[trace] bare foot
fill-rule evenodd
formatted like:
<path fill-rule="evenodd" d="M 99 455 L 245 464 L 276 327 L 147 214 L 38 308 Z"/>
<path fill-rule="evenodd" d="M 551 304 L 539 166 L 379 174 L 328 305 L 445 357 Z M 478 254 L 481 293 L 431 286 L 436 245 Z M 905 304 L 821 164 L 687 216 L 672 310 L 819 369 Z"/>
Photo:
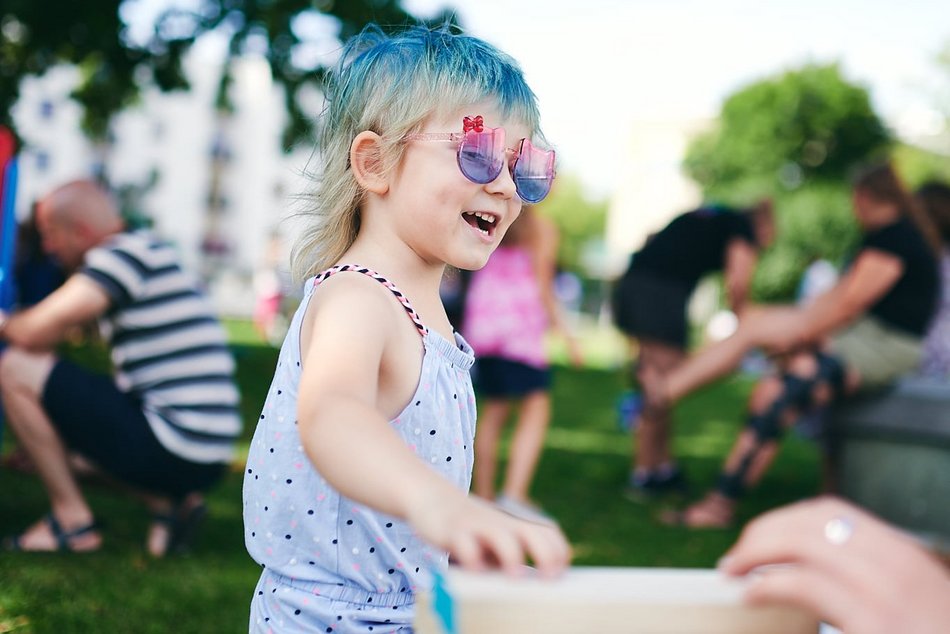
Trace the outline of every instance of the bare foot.
<path fill-rule="evenodd" d="M 735 512 L 735 502 L 716 493 L 711 493 L 702 500 L 680 511 L 671 511 L 662 514 L 660 519 L 665 524 L 669 525 L 684 526 L 690 528 L 728 528 L 733 525 Z"/>

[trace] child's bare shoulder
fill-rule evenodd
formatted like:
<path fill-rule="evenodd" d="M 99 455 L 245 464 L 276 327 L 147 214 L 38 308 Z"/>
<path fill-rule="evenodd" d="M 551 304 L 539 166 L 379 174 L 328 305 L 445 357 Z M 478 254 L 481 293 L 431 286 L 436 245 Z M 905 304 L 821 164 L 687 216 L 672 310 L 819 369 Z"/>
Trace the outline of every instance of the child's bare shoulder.
<path fill-rule="evenodd" d="M 377 328 L 384 326 L 393 314 L 393 301 L 390 296 L 390 291 L 376 280 L 358 272 L 340 272 L 326 279 L 315 289 L 308 312 L 308 318 L 317 321 L 329 320 L 351 324 L 355 327 L 371 325 Z"/>

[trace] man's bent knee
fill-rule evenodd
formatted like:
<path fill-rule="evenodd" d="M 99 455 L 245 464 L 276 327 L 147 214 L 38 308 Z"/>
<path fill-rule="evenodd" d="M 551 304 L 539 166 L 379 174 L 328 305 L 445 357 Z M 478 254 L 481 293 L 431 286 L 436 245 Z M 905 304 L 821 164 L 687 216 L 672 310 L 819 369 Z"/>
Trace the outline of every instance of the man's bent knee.
<path fill-rule="evenodd" d="M 39 397 L 57 360 L 54 354 L 47 352 L 32 352 L 18 347 L 10 346 L 4 350 L 0 358 L 0 388 L 5 394 L 12 391 L 23 392 Z"/>

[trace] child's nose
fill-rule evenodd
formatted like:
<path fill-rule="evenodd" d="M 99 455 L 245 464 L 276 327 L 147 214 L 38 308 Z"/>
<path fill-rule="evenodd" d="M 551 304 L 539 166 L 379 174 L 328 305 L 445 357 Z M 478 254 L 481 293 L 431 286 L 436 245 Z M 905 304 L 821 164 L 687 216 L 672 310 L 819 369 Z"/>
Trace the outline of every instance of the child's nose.
<path fill-rule="evenodd" d="M 512 176 L 511 170 L 507 166 L 501 170 L 499 175 L 496 179 L 485 185 L 487 191 L 492 194 L 501 196 L 507 200 L 516 195 L 516 188 Z"/>

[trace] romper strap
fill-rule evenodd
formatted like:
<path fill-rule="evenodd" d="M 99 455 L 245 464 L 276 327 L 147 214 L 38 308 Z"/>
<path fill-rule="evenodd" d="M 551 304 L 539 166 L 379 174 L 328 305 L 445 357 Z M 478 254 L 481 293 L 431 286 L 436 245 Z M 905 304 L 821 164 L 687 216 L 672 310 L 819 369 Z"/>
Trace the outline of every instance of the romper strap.
<path fill-rule="evenodd" d="M 392 283 L 378 273 L 368 268 L 353 264 L 341 264 L 328 269 L 317 275 L 314 280 L 314 286 L 318 285 L 328 278 L 338 273 L 349 271 L 361 273 L 377 281 L 390 291 L 402 305 L 420 333 L 424 337 L 428 335 L 428 330 L 406 296 Z"/>

